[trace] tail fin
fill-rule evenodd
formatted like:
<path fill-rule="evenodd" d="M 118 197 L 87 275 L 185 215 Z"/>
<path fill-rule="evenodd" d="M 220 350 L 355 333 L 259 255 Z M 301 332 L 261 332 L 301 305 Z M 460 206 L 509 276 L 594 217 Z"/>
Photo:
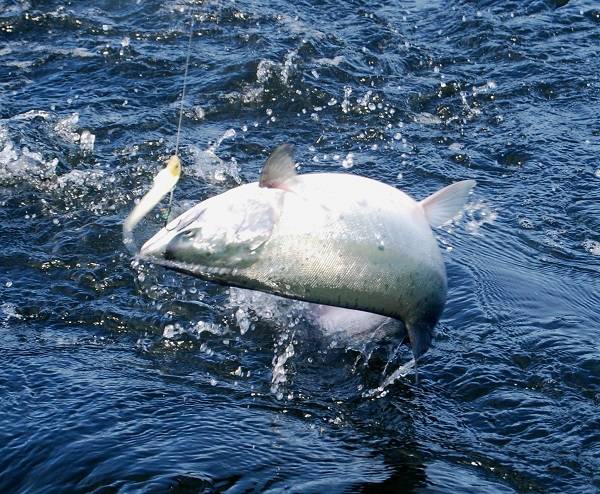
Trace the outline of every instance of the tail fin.
<path fill-rule="evenodd" d="M 406 323 L 406 328 L 414 357 L 416 361 L 429 349 L 433 335 L 433 328 L 425 324 L 410 324 Z"/>
<path fill-rule="evenodd" d="M 467 180 L 454 183 L 436 192 L 420 202 L 421 207 L 422 207 L 429 222 L 432 227 L 438 227 L 449 221 L 460 213 L 468 197 L 469 193 L 476 184 L 475 180 Z"/>

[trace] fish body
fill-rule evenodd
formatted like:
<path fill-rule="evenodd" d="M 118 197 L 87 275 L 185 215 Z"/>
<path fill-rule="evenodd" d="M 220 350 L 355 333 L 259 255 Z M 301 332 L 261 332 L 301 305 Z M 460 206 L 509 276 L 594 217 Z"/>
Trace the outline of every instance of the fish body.
<path fill-rule="evenodd" d="M 415 357 L 421 356 L 429 347 L 434 327 L 441 315 L 446 299 L 447 287 L 444 263 L 431 227 L 432 222 L 449 219 L 459 212 L 474 181 L 458 182 L 420 203 L 396 188 L 374 180 L 350 174 L 331 173 L 295 174 L 290 148 L 279 147 L 268 161 L 260 181 L 243 185 L 201 202 L 168 224 L 142 247 L 140 254 L 168 267 L 219 283 L 268 292 L 299 300 L 363 311 L 401 320 L 406 328 Z"/>

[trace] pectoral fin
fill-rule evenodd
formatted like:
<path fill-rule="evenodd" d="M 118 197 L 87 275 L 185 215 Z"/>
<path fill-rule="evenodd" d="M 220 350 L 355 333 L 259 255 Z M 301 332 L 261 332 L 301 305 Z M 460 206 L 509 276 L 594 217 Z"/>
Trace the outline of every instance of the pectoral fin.
<path fill-rule="evenodd" d="M 284 144 L 277 147 L 268 159 L 263 168 L 259 182 L 259 187 L 275 188 L 279 188 L 284 190 L 288 190 L 290 182 L 294 180 L 297 174 L 293 157 L 293 145 L 289 144 Z"/>
<path fill-rule="evenodd" d="M 466 180 L 454 183 L 436 192 L 420 202 L 420 204 L 429 222 L 432 227 L 439 227 L 452 219 L 459 214 L 466 202 L 469 193 L 476 184 L 475 180 Z"/>

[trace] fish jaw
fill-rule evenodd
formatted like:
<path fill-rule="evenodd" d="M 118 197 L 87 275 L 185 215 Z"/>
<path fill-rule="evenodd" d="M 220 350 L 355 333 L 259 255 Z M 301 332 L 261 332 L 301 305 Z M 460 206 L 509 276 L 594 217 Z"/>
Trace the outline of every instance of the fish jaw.
<path fill-rule="evenodd" d="M 183 230 L 187 226 L 197 219 L 201 212 L 203 203 L 200 203 L 173 220 L 160 230 L 142 245 L 139 255 L 144 258 L 151 258 L 155 260 L 159 260 L 163 259 L 167 251 L 169 245 Z"/>
<path fill-rule="evenodd" d="M 163 259 L 167 247 L 174 235 L 174 232 L 170 232 L 165 228 L 163 228 L 144 243 L 139 252 L 140 257 L 151 259 Z"/>
<path fill-rule="evenodd" d="M 254 263 L 261 248 L 270 237 L 277 221 L 280 208 L 280 201 L 283 191 L 259 188 L 256 182 L 238 187 L 203 201 L 173 220 L 145 243 L 140 250 L 141 257 L 150 258 L 155 261 L 164 260 L 190 265 L 236 269 Z"/>

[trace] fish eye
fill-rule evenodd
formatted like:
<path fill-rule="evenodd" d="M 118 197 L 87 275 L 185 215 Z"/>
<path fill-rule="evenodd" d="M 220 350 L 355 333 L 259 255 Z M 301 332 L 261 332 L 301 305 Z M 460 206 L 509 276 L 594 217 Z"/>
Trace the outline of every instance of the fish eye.
<path fill-rule="evenodd" d="M 189 230 L 185 232 L 184 231 L 183 235 L 185 238 L 190 239 L 194 237 L 195 233 L 195 231 L 193 230 Z"/>

